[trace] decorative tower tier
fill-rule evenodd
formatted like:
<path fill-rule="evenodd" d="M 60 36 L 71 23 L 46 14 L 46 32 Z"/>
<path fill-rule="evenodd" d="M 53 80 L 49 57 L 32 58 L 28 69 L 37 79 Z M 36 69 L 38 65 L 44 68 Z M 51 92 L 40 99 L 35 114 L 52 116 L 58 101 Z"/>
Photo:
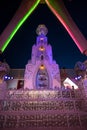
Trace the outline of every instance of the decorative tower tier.
<path fill-rule="evenodd" d="M 57 64 L 56 63 L 53 59 L 52 48 L 50 44 L 48 44 L 48 41 L 46 35 L 48 31 L 46 27 L 44 26 L 46 25 L 41 24 L 41 26 L 40 24 L 36 30 L 37 35 L 38 34 L 36 41 L 36 44 L 33 45 L 32 50 L 31 60 L 29 60 L 27 65 L 26 65 L 24 77 L 24 89 L 42 89 L 40 90 L 45 89 L 55 89 L 60 88 L 61 84 L 60 79 L 60 74 L 59 65 Z"/>

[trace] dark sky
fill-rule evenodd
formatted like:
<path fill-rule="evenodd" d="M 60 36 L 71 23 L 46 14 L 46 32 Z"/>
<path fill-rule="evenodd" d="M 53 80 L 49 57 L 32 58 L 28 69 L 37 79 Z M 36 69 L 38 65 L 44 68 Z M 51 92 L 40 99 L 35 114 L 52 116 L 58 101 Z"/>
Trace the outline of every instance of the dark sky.
<path fill-rule="evenodd" d="M 60 68 L 64 67 L 69 68 L 74 68 L 75 63 L 78 61 L 84 62 L 87 58 L 87 56 L 84 56 L 79 50 L 76 45 L 71 38 L 64 28 L 61 24 L 49 9 L 46 4 L 42 5 L 40 4 L 27 20 L 18 31 L 2 55 L 0 55 L 0 58 L 1 60 L 6 59 L 7 63 L 9 64 L 11 68 L 25 68 L 25 66 L 30 58 L 31 58 L 31 52 L 32 46 L 36 41 L 36 29 L 39 24 L 45 24 L 48 29 L 48 35 L 47 33 L 48 40 L 48 44 L 49 42 L 52 46 L 53 50 L 53 56 L 57 63 L 59 64 Z M 75 22 L 86 39 L 87 39 L 87 7 L 86 0 L 64 0 L 65 5 L 69 12 Z M 2 33 L 2 32 L 9 22 L 14 14 L 19 5 L 21 1 L 22 0 L 0 0 L 0 33 Z"/>

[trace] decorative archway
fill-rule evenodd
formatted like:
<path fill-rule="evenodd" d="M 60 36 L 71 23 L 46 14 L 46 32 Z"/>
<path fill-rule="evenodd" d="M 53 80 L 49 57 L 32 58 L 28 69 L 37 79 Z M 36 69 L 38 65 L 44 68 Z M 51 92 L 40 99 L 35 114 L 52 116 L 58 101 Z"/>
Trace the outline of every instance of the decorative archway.
<path fill-rule="evenodd" d="M 3 32 L 0 37 L 0 51 L 3 52 L 6 48 L 11 40 L 18 30 L 26 20 L 36 8 L 37 7 L 39 3 L 46 3 L 53 13 L 61 23 L 64 27 L 75 43 L 81 52 L 81 53 L 85 53 L 83 54 L 87 55 L 87 41 L 76 25 L 73 20 L 69 14 L 69 13 L 65 7 L 62 0 L 22 0 L 22 2 L 19 8 L 10 22 Z"/>
<path fill-rule="evenodd" d="M 36 89 L 49 89 L 50 88 L 49 77 L 46 67 L 42 64 L 43 65 L 40 65 L 36 75 Z"/>

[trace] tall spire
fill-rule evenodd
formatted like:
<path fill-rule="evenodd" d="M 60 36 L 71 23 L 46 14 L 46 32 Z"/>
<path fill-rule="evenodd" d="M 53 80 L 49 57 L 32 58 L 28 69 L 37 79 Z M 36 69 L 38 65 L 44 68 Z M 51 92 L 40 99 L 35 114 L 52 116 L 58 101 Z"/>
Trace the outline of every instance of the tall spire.
<path fill-rule="evenodd" d="M 24 89 L 49 89 L 60 88 L 61 84 L 60 79 L 60 74 L 59 65 L 55 63 L 57 62 L 53 60 L 52 48 L 50 44 L 48 44 L 47 38 L 46 33 L 47 35 L 48 30 L 44 24 L 40 24 L 40 26 L 39 24 L 36 30 L 37 35 L 38 35 L 37 37 L 36 44 L 33 45 L 32 50 L 31 60 L 29 60 L 28 64 L 26 66 L 24 77 Z"/>

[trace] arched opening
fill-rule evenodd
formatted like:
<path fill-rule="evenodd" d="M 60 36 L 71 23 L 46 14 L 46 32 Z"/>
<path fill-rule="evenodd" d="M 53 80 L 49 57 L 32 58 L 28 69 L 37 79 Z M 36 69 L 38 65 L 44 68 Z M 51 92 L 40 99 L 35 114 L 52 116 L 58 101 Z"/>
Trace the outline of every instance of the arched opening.
<path fill-rule="evenodd" d="M 36 75 L 36 89 L 49 89 L 49 77 L 46 67 L 43 65 L 41 65 L 38 70 L 37 74 Z"/>

